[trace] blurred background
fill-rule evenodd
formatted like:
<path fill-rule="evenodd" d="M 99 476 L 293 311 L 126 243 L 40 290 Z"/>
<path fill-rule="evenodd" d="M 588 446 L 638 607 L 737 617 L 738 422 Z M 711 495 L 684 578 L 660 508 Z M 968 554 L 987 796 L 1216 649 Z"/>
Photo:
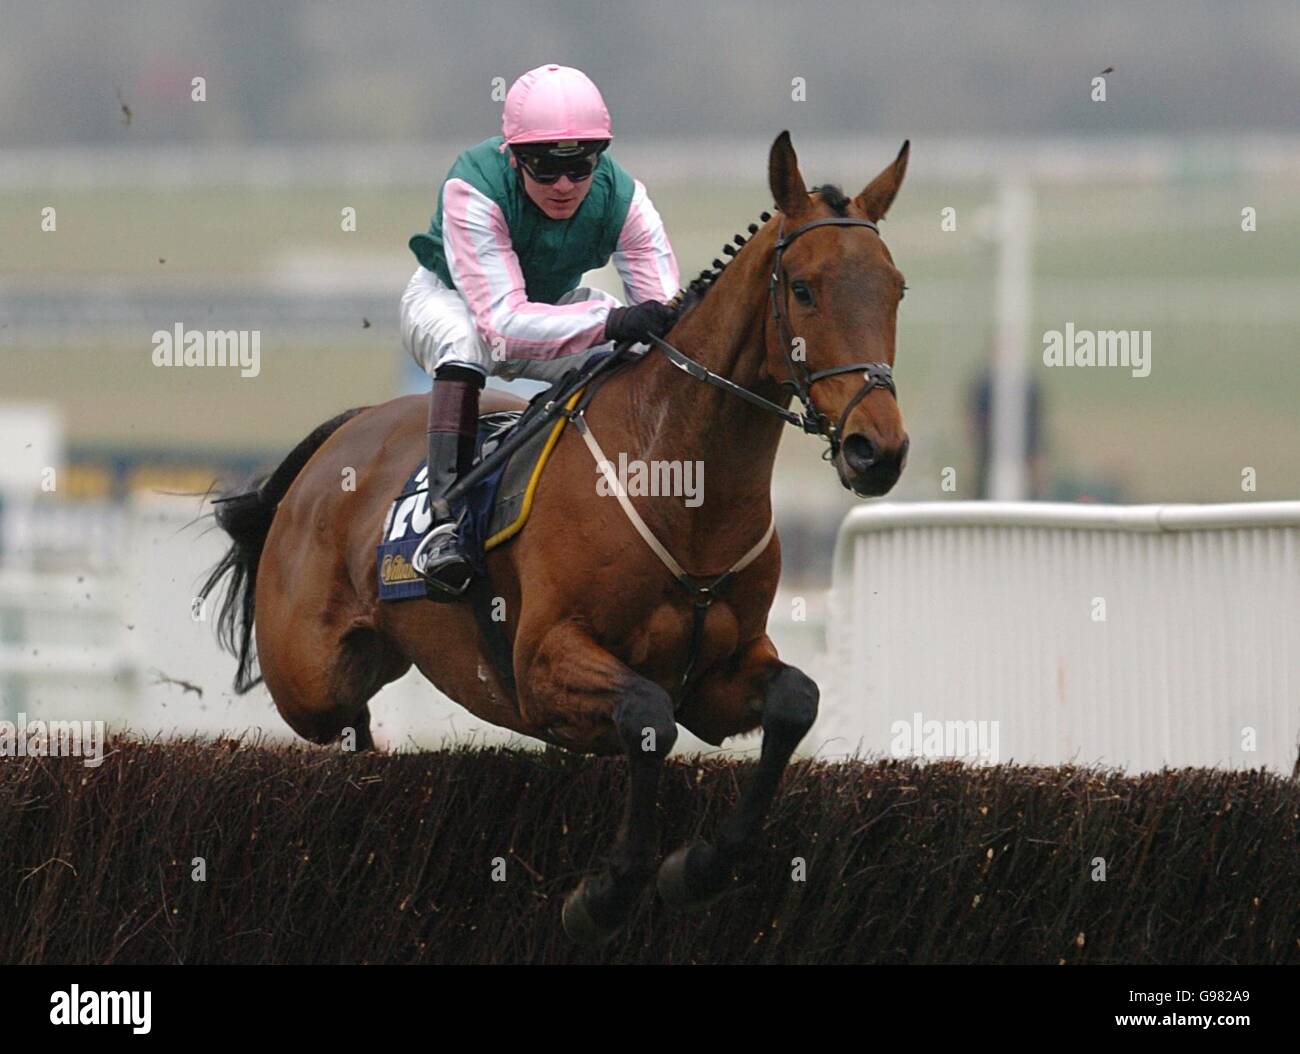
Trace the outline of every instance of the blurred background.
<path fill-rule="evenodd" d="M 790 128 L 806 179 L 856 192 L 911 138 L 912 166 L 883 232 L 910 288 L 900 312 L 896 377 L 912 443 L 909 468 L 888 501 L 980 499 L 996 360 L 1020 362 L 1029 409 L 1014 416 L 1029 438 L 1020 496 L 1069 501 L 1206 502 L 1295 498 L 1300 469 L 1300 10 L 1294 3 L 984 4 L 743 3 L 627 5 L 582 2 L 255 4 L 210 0 L 121 4 L 7 3 L 0 66 L 0 716 L 104 717 L 143 731 L 286 730 L 263 691 L 238 700 L 228 694 L 232 663 L 215 649 L 209 612 L 191 606 L 204 572 L 224 548 L 199 495 L 275 464 L 305 433 L 340 410 L 428 386 L 400 346 L 396 303 L 415 265 L 405 241 L 428 224 L 440 183 L 457 152 L 498 132 L 502 93 L 520 72 L 549 60 L 582 67 L 600 86 L 614 118 L 614 157 L 649 187 L 688 279 L 770 204 L 764 169 L 771 139 Z M 782 447 L 775 490 L 786 567 L 773 632 L 792 662 L 814 663 L 836 529 L 853 502 L 820 459 L 822 444 L 790 433 Z M 390 686 L 376 707 L 377 736 L 390 747 L 491 734 L 419 680 Z M 261 373 L 154 367 L 151 334 L 175 327 L 261 331 Z M 1043 368 L 1042 333 L 1077 329 L 1152 331 L 1152 370 Z M 622 294 L 611 268 L 590 280 Z M 1254 209 L 1256 230 L 1242 230 L 1243 209 Z"/>

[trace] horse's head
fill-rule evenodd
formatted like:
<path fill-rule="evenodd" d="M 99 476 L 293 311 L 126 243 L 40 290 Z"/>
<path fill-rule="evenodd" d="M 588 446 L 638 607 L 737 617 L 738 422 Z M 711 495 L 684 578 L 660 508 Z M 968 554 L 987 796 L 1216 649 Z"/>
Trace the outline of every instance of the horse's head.
<path fill-rule="evenodd" d="M 874 225 L 884 218 L 903 180 L 910 148 L 905 142 L 894 162 L 851 199 L 829 187 L 810 194 L 801 175 L 788 132 L 783 132 L 772 145 L 769 162 L 769 185 L 780 214 L 774 220 L 778 237 L 772 276 L 772 309 L 767 322 L 767 375 L 795 388 L 832 442 L 833 462 L 844 486 L 863 496 L 879 496 L 891 490 L 905 465 L 908 443 L 892 380 L 898 303 L 903 297 L 904 280 Z"/>

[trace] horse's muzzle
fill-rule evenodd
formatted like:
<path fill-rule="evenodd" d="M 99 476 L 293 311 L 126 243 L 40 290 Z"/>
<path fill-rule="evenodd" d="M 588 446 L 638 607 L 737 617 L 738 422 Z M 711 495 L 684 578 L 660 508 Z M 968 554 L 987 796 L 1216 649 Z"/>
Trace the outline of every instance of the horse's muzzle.
<path fill-rule="evenodd" d="M 905 435 L 894 448 L 883 448 L 863 433 L 857 432 L 846 436 L 834 461 L 841 483 L 860 497 L 872 497 L 884 495 L 895 485 L 905 465 L 910 441 Z"/>

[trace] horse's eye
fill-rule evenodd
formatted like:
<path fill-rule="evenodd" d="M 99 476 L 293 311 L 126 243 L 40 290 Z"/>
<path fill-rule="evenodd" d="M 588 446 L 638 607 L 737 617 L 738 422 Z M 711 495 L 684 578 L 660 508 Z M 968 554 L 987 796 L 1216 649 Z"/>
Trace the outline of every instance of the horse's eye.
<path fill-rule="evenodd" d="M 904 298 L 908 287 L 905 283 L 901 288 L 899 300 L 901 302 Z"/>
<path fill-rule="evenodd" d="M 797 280 L 791 283 L 791 288 L 798 302 L 805 306 L 811 306 L 813 302 L 812 291 L 806 282 L 802 280 Z"/>

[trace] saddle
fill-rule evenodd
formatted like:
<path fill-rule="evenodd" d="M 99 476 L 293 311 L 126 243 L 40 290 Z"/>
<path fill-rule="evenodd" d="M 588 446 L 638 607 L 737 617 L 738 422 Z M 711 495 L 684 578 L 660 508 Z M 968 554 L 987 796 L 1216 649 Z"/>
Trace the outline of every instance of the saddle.
<path fill-rule="evenodd" d="M 481 414 L 476 438 L 474 466 L 448 494 L 453 513 L 460 516 L 460 539 L 463 551 L 479 575 L 486 574 L 485 554 L 516 537 L 528 521 L 535 490 L 552 452 L 570 418 L 566 415 L 595 390 L 593 382 L 629 361 L 622 349 L 595 355 L 563 375 L 547 389 L 537 394 L 525 409 Z M 376 564 L 380 601 L 393 601 L 425 597 L 424 582 L 411 566 L 410 557 L 433 522 L 427 487 L 427 462 L 423 460 L 413 470 L 399 494 L 393 500 L 377 546 Z"/>

